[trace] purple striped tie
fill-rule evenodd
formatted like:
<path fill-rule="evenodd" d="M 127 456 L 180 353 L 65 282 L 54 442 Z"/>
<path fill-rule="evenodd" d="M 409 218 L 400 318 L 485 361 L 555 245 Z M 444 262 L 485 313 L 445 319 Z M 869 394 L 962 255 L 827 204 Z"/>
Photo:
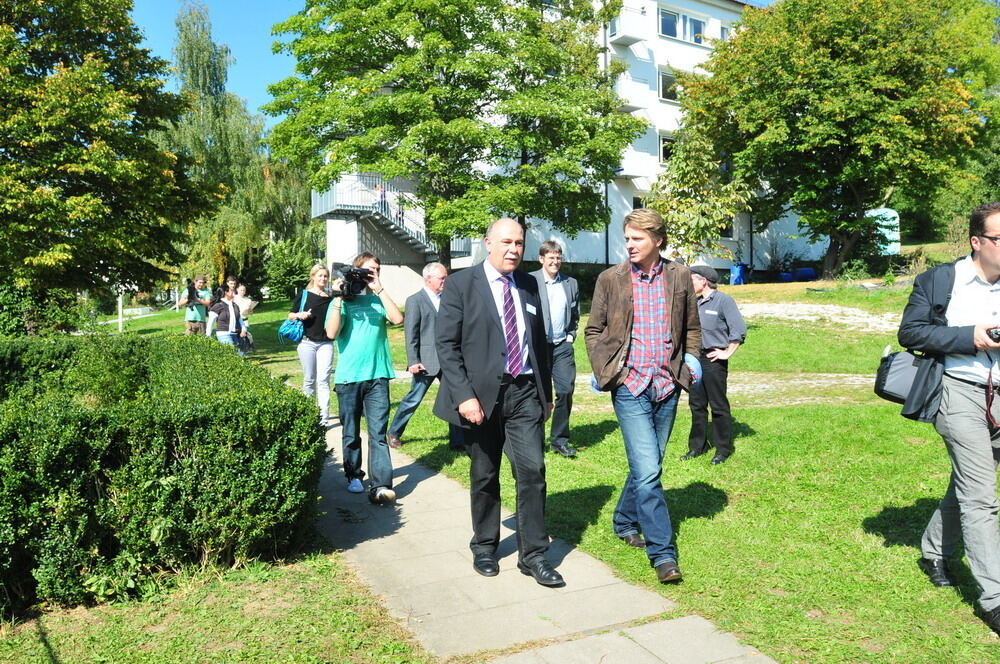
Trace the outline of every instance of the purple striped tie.
<path fill-rule="evenodd" d="M 503 290 L 504 329 L 507 353 L 507 369 L 510 376 L 517 377 L 523 369 L 521 348 L 518 339 L 517 324 L 514 300 L 511 291 L 510 276 L 502 275 Z"/>

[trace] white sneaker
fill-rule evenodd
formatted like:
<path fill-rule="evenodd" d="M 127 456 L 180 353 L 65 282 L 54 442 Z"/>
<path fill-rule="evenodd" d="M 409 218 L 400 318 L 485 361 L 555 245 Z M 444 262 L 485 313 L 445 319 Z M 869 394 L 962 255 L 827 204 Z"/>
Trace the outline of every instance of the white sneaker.
<path fill-rule="evenodd" d="M 364 488 L 362 482 L 357 478 L 352 478 L 348 483 L 347 490 L 352 493 L 360 493 L 364 492 Z"/>
<path fill-rule="evenodd" d="M 385 487 L 379 487 L 374 493 L 369 496 L 371 502 L 380 505 L 387 505 L 392 503 L 395 501 L 396 495 L 392 489 Z"/>

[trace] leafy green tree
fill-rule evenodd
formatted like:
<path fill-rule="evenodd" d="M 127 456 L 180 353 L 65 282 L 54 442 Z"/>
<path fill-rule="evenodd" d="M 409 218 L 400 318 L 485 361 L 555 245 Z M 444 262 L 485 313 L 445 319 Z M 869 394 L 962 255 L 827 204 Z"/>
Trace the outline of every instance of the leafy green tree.
<path fill-rule="evenodd" d="M 481 233 L 492 215 L 540 216 L 568 233 L 602 225 L 608 216 L 598 186 L 612 177 L 625 147 L 640 133 L 643 121 L 619 112 L 611 84 L 620 69 L 600 70 L 596 37 L 601 21 L 621 6 L 613 1 L 598 14 L 588 0 L 549 3 L 542 0 L 307 0 L 305 10 L 275 28 L 292 38 L 281 47 L 298 58 L 297 75 L 270 87 L 275 99 L 267 112 L 287 115 L 270 136 L 275 152 L 309 169 L 313 188 L 327 189 L 345 172 L 374 172 L 411 181 L 423 206 L 429 235 L 440 245 L 445 258 L 450 237 Z"/>
<path fill-rule="evenodd" d="M 167 276 L 164 266 L 179 259 L 175 246 L 182 228 L 210 207 L 211 200 L 206 190 L 192 179 L 187 159 L 158 147 L 149 134 L 177 118 L 183 110 L 183 99 L 162 89 L 167 65 L 138 46 L 142 37 L 130 18 L 131 0 L 4 0 L 0 10 L 0 271 L 33 297 L 54 286 L 70 289 L 107 290 L 115 286 L 150 287 Z"/>
<path fill-rule="evenodd" d="M 221 202 L 218 209 L 189 225 L 183 249 L 187 256 L 181 270 L 186 274 L 207 273 L 221 281 L 227 273 L 242 274 L 252 268 L 272 231 L 280 237 L 293 233 L 308 219 L 308 189 L 303 176 L 290 164 L 272 162 L 263 147 L 264 127 L 263 118 L 248 111 L 242 99 L 227 91 L 228 68 L 232 60 L 228 48 L 213 41 L 208 10 L 200 3 L 188 3 L 176 17 L 177 39 L 174 53 L 181 93 L 190 100 L 190 110 L 159 138 L 165 146 L 194 160 L 199 177 L 217 185 Z"/>
<path fill-rule="evenodd" d="M 861 239 L 871 235 L 873 222 L 864 212 L 884 205 L 896 188 L 928 192 L 940 189 L 985 134 L 996 111 L 996 100 L 984 94 L 1000 70 L 997 46 L 993 42 L 996 8 L 983 0 L 932 0 L 916 3 L 905 0 L 784 0 L 765 10 L 748 8 L 732 39 L 718 45 L 705 67 L 710 76 L 680 76 L 687 128 L 711 139 L 715 154 L 728 155 L 735 177 L 762 191 L 752 204 L 755 221 L 769 222 L 788 210 L 799 214 L 811 240 L 829 239 L 822 266 L 825 276 L 833 276 Z"/>
<path fill-rule="evenodd" d="M 724 227 L 731 224 L 735 215 L 746 210 L 753 192 L 744 180 L 732 178 L 729 173 L 729 164 L 713 151 L 714 147 L 706 135 L 683 127 L 674 134 L 674 148 L 663 172 L 654 184 L 644 204 L 661 213 L 669 230 L 668 242 L 689 260 L 699 255 L 726 255 L 730 251 L 718 241 Z"/>

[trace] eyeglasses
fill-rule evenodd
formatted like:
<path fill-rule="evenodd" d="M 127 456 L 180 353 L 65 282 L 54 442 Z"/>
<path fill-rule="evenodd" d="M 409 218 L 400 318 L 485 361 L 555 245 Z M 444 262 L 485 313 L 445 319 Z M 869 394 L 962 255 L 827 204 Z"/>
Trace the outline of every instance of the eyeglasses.
<path fill-rule="evenodd" d="M 980 234 L 979 237 L 987 239 L 991 241 L 994 246 L 1000 246 L 1000 236 L 993 236 L 982 234 Z"/>

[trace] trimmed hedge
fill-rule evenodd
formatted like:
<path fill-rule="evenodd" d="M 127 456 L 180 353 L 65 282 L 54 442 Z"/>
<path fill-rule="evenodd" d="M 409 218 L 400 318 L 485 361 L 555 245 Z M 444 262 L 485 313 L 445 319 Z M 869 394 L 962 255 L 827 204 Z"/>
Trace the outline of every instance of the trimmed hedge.
<path fill-rule="evenodd" d="M 237 565 L 251 558 L 284 556 L 303 542 L 311 532 L 325 447 L 314 403 L 211 339 L 189 337 L 98 336 L 0 341 L 0 531 L 0 610 L 18 609 L 36 602 L 74 604 L 135 594 L 161 574 L 191 564 Z"/>

